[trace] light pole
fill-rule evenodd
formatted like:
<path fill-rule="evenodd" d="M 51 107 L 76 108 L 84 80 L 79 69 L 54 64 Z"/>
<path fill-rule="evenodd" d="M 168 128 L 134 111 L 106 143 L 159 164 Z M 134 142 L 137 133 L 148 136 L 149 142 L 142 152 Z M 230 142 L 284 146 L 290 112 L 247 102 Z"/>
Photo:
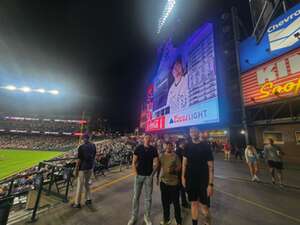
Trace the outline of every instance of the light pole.
<path fill-rule="evenodd" d="M 239 84 L 241 101 L 242 115 L 242 125 L 244 130 L 243 134 L 245 137 L 245 142 L 247 146 L 249 143 L 249 135 L 247 123 L 247 118 L 245 106 L 244 104 L 243 93 L 241 78 L 240 62 L 239 51 L 239 37 L 240 39 L 239 24 L 238 20 L 237 9 L 234 7 L 232 7 L 231 10 L 233 25 L 234 38 L 235 46 L 236 59 L 237 63 L 237 68 L 239 79 Z"/>

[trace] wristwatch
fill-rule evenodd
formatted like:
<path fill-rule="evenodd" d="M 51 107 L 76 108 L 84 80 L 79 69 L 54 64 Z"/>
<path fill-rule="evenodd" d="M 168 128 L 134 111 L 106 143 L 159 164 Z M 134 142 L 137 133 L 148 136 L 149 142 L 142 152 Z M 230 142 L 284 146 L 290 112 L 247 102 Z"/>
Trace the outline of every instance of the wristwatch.
<path fill-rule="evenodd" d="M 215 185 L 212 183 L 210 183 L 209 186 L 213 187 Z"/>

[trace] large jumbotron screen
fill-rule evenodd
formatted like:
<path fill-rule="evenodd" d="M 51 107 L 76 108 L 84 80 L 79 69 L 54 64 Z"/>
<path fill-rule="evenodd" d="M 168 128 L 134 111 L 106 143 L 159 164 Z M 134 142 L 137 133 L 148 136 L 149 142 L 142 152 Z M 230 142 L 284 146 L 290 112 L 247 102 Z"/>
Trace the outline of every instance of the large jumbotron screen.
<path fill-rule="evenodd" d="M 165 43 L 159 51 L 160 60 L 158 66 L 155 76 L 147 91 L 146 101 L 143 113 L 145 119 L 144 123 L 146 131 L 153 131 L 204 124 L 215 123 L 219 122 L 219 114 L 215 52 L 213 25 L 210 23 L 206 23 L 200 28 L 181 45 L 175 48 L 170 40 Z"/>

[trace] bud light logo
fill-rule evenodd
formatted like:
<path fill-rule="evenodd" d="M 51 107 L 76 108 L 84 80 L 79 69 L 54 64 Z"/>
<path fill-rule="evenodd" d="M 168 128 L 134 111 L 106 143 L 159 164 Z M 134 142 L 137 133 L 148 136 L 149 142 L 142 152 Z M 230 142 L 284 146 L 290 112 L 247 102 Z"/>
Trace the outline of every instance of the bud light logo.
<path fill-rule="evenodd" d="M 170 119 L 169 123 L 171 124 L 180 123 L 184 123 L 188 121 L 199 120 L 199 119 L 203 119 L 207 117 L 207 110 L 203 110 L 203 111 L 194 112 L 189 114 L 183 115 L 175 115 L 172 117 Z"/>

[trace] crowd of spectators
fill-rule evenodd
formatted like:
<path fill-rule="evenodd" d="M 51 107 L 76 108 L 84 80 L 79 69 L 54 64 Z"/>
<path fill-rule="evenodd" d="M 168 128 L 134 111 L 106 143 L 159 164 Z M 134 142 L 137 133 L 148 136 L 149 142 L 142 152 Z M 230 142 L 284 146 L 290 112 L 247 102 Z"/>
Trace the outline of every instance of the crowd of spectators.
<path fill-rule="evenodd" d="M 21 194 L 30 190 L 33 189 L 34 177 L 34 176 L 38 171 L 38 167 L 36 166 L 19 173 L 15 175 L 13 175 L 17 178 L 13 181 L 13 185 L 11 188 L 11 194 L 12 194 L 16 195 Z M 0 182 L 0 199 L 4 197 L 8 194 L 10 187 L 11 183 L 9 182 L 4 182 L 1 184 Z"/>
<path fill-rule="evenodd" d="M 106 168 L 110 167 L 112 165 L 118 164 L 122 161 L 126 160 L 129 161 L 133 151 L 135 144 L 130 142 L 129 142 L 127 138 L 118 138 L 116 139 L 110 139 L 97 143 L 96 144 L 97 149 L 96 158 L 96 168 L 97 170 L 97 165 L 100 165 L 105 167 Z"/>
<path fill-rule="evenodd" d="M 81 127 L 81 123 L 71 122 L 58 122 L 51 120 L 47 121 L 41 120 L 0 120 L 0 128 L 4 130 L 25 130 L 29 132 L 31 131 L 50 132 L 57 132 L 61 133 L 65 132 L 69 133 L 76 132 L 80 131 Z"/>
<path fill-rule="evenodd" d="M 97 155 L 95 165 L 100 164 L 106 169 L 112 165 L 116 160 L 120 160 L 119 156 L 120 157 L 126 156 L 126 152 L 132 152 L 135 146 L 138 142 L 130 140 L 127 138 L 122 137 L 120 138 L 110 139 L 106 139 L 95 143 L 97 148 Z M 23 193 L 33 189 L 34 179 L 36 173 L 40 172 L 37 166 L 14 175 L 15 179 L 13 183 L 12 193 L 14 194 Z M 60 160 L 56 162 L 56 166 L 64 166 L 74 164 L 74 160 L 77 156 L 77 152 L 78 138 L 71 144 L 74 144 L 74 148 L 72 150 L 65 152 L 65 154 L 54 159 Z M 10 143 L 14 146 L 24 146 L 28 147 L 28 144 L 24 144 L 22 140 L 19 145 L 16 145 L 16 141 L 27 139 L 31 139 L 28 137 L 20 138 L 19 135 L 15 135 L 15 137 L 10 139 L 13 135 L 0 135 L 0 142 L 2 149 L 3 147 L 2 143 L 7 143 L 8 138 Z M 10 182 L 2 183 L 2 185 L 0 181 L 0 198 L 6 196 L 9 190 Z M 47 166 L 43 168 L 44 175 L 51 171 Z M 48 139 L 44 139 L 44 141 L 51 141 L 52 138 Z M 40 135 L 36 136 L 41 138 L 45 136 Z M 62 139 L 60 143 L 64 143 L 65 140 Z"/>
<path fill-rule="evenodd" d="M 44 135 L 24 134 L 0 134 L 0 148 L 3 149 L 19 149 L 42 150 L 60 150 L 62 151 L 70 149 L 76 147 L 78 144 L 78 137 L 71 136 L 57 135 Z"/>
<path fill-rule="evenodd" d="M 10 135 L 0 135 L 0 142 L 1 148 L 18 148 L 41 149 L 59 149 L 59 146 L 72 146 L 72 150 L 66 151 L 65 154 L 55 159 L 62 160 L 57 162 L 57 165 L 62 166 L 74 163 L 74 160 L 77 156 L 78 138 L 58 136 L 32 135 Z M 126 158 L 127 162 L 129 162 L 134 150 L 136 146 L 142 143 L 143 138 L 140 136 L 122 136 L 124 137 L 112 138 L 108 138 L 101 141 L 95 141 L 97 151 L 96 156 L 95 168 L 100 164 L 104 169 L 108 169 L 110 166 L 118 164 L 122 159 Z M 33 188 L 35 173 L 39 172 L 37 166 L 15 175 L 16 178 L 11 192 L 15 194 L 28 191 Z M 0 198 L 6 195 L 9 189 L 10 182 L 6 183 L 0 184 Z M 153 143 L 158 149 L 162 150 L 165 139 L 157 137 L 153 139 Z M 47 167 L 43 168 L 44 172 L 47 171 Z"/>

